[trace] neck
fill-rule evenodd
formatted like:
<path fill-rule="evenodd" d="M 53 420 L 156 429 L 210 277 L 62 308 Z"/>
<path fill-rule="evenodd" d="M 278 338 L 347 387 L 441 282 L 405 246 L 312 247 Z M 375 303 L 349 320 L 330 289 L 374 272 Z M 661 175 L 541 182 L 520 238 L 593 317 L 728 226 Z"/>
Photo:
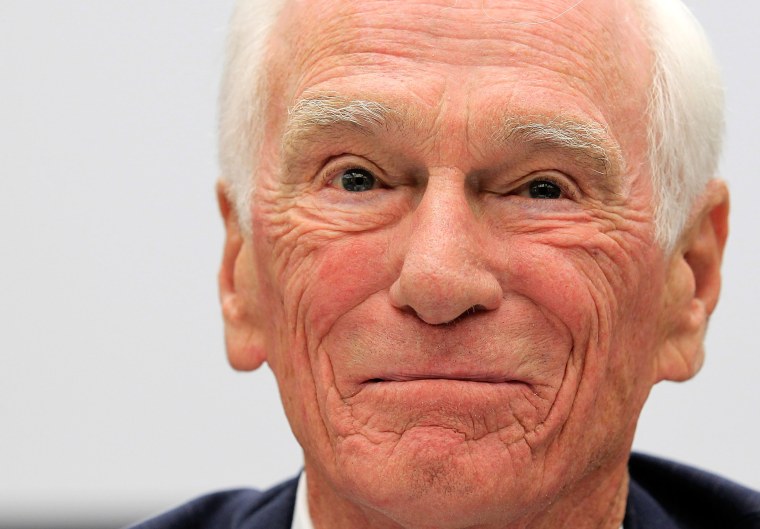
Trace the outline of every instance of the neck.
<path fill-rule="evenodd" d="M 518 517 L 505 511 L 503 518 L 485 523 L 479 521 L 470 525 L 459 525 L 443 528 L 436 525 L 435 529 L 620 529 L 624 517 L 629 483 L 626 459 L 611 468 L 605 467 L 590 473 L 548 504 Z M 308 461 L 306 465 L 309 510 L 315 529 L 353 529 L 360 526 L 369 529 L 434 529 L 423 524 L 405 522 L 395 518 L 390 510 L 383 512 L 338 492 Z"/>

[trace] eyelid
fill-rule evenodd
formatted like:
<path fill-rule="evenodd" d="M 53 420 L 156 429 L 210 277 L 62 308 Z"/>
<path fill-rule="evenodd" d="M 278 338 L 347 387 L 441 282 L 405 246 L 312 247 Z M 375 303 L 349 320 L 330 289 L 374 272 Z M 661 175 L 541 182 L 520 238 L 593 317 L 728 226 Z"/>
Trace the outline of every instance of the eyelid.
<path fill-rule="evenodd" d="M 578 199 L 580 196 L 580 191 L 571 178 L 561 173 L 554 171 L 537 171 L 527 175 L 511 194 L 517 194 L 526 190 L 531 183 L 538 181 L 548 181 L 560 188 L 563 196 L 560 198 L 573 199 Z"/>
<path fill-rule="evenodd" d="M 378 189 L 387 186 L 383 173 L 375 164 L 364 158 L 355 155 L 343 154 L 331 158 L 325 163 L 319 174 L 319 182 L 322 187 L 327 186 L 331 187 L 336 178 L 349 169 L 360 169 L 371 174 L 376 180 Z"/>

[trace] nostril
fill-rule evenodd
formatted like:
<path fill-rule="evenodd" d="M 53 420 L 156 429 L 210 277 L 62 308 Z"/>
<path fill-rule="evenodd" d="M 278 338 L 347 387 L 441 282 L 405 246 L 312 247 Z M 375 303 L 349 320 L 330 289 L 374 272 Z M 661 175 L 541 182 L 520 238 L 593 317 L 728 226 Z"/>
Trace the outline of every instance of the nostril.
<path fill-rule="evenodd" d="M 479 304 L 470 307 L 457 317 L 450 321 L 443 323 L 446 325 L 453 325 L 468 317 L 476 314 L 477 313 L 487 311 L 487 308 L 484 306 Z"/>
<path fill-rule="evenodd" d="M 425 318 L 413 308 L 408 305 L 402 307 L 398 307 L 398 310 L 414 316 L 419 319 L 427 323 L 435 325 L 442 325 L 446 326 L 453 325 L 464 319 L 481 312 L 485 312 L 489 310 L 484 306 L 479 304 L 477 305 L 473 305 L 451 320 L 434 323 Z"/>
<path fill-rule="evenodd" d="M 412 307 L 409 305 L 402 305 L 404 306 L 396 307 L 396 308 L 404 313 L 412 315 L 418 318 L 421 318 L 419 313 Z"/>

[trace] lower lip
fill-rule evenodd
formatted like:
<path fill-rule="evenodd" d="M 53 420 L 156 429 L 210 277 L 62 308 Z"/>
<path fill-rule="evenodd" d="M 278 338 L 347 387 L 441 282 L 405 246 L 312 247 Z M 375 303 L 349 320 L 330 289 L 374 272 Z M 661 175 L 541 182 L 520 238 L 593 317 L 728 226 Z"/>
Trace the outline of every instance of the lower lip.
<path fill-rule="evenodd" d="M 399 401 L 412 400 L 414 406 L 420 406 L 426 404 L 445 403 L 449 405 L 456 403 L 460 404 L 498 401 L 503 403 L 504 399 L 514 398 L 518 392 L 530 391 L 528 384 L 518 381 L 489 381 L 460 379 L 430 378 L 399 381 L 389 380 L 375 380 L 366 382 L 353 398 L 380 398 L 390 401 Z"/>
<path fill-rule="evenodd" d="M 424 379 L 408 381 L 385 381 L 364 383 L 356 394 L 343 400 L 343 404 L 349 409 L 350 425 L 349 433 L 356 433 L 357 424 L 361 425 L 362 431 L 376 442 L 394 438 L 401 432 L 409 442 L 417 440 L 429 448 L 435 439 L 442 440 L 445 447 L 449 447 L 453 438 L 458 445 L 462 440 L 497 439 L 501 446 L 523 439 L 527 431 L 532 431 L 545 420 L 551 410 L 552 402 L 539 397 L 536 387 L 524 381 L 484 382 L 456 379 Z M 487 436 L 498 431 L 498 436 Z"/>

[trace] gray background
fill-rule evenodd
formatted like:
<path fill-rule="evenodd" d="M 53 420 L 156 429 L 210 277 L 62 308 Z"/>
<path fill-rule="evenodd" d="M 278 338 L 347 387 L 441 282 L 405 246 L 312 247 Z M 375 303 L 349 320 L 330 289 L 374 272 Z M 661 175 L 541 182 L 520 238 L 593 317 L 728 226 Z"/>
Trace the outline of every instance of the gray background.
<path fill-rule="evenodd" d="M 0 7 L 0 304 L 0 520 L 68 520 L 121 523 L 212 489 L 245 485 L 263 488 L 298 471 L 301 455 L 289 434 L 269 370 L 243 375 L 234 373 L 225 362 L 215 280 L 223 238 L 212 189 L 215 181 L 215 103 L 230 1 L 49 1 L 1 0 Z M 758 423 L 760 348 L 758 308 L 760 256 L 756 231 L 760 225 L 758 136 L 760 80 L 757 69 L 760 34 L 755 28 L 760 9 L 750 2 L 693 0 L 689 3 L 710 33 L 728 86 L 728 135 L 722 170 L 733 190 L 732 237 L 726 254 L 723 298 L 708 335 L 708 360 L 700 376 L 686 384 L 657 386 L 641 420 L 636 447 L 692 463 L 760 488 L 760 427 Z"/>

